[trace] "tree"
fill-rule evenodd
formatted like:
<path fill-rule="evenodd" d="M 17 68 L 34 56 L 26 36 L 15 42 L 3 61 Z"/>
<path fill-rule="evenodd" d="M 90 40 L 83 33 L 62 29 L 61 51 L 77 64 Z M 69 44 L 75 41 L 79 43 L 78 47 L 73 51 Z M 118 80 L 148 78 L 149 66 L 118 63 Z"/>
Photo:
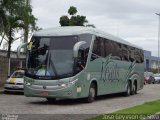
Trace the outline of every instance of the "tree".
<path fill-rule="evenodd" d="M 72 26 L 84 26 L 84 23 L 88 22 L 87 21 L 85 16 L 76 15 L 78 16 L 73 16 L 70 18 L 69 25 Z"/>
<path fill-rule="evenodd" d="M 38 28 L 34 25 L 36 25 L 36 19 L 32 14 L 32 10 L 30 5 L 29 4 L 29 0 L 1 0 L 0 3 L 0 26 L 1 24 L 0 30 L 0 34 L 2 37 L 0 44 L 2 43 L 3 39 L 7 41 L 8 47 L 7 55 L 9 63 L 8 70 L 8 75 L 10 75 L 10 57 L 11 45 L 14 41 L 18 39 L 19 38 L 15 38 L 15 34 L 19 32 L 20 30 L 24 30 L 24 38 L 27 42 L 29 30 L 33 28 Z"/>
<path fill-rule="evenodd" d="M 24 28 L 24 42 L 28 42 L 28 36 L 29 32 L 37 29 L 38 27 L 36 25 L 36 20 L 37 20 L 34 16 L 33 14 L 32 16 L 32 9 L 30 4 L 30 0 L 26 0 L 26 4 L 25 2 L 24 6 L 21 6 L 21 12 L 20 10 L 19 14 L 21 17 L 24 25 L 23 30 Z M 26 48 L 25 47 L 24 52 L 26 52 Z"/>
<path fill-rule="evenodd" d="M 60 21 L 59 22 L 61 26 L 85 26 L 85 23 L 88 23 L 87 19 L 86 21 L 86 16 L 76 15 L 77 11 L 76 7 L 72 6 L 68 9 L 69 16 L 70 15 L 72 16 L 70 17 L 69 17 L 66 15 L 60 17 Z"/>
<path fill-rule="evenodd" d="M 70 21 L 68 17 L 69 16 L 61 16 L 60 19 L 60 21 L 59 21 L 62 27 L 63 26 L 69 26 L 69 21 Z"/>
<path fill-rule="evenodd" d="M 1 22 L 3 27 L 2 28 L 1 33 L 5 34 L 3 35 L 6 36 L 7 39 L 4 40 L 7 40 L 8 44 L 8 48 L 7 57 L 10 58 L 10 55 L 11 45 L 14 39 L 15 30 L 16 32 L 18 27 L 19 28 L 24 27 L 21 24 L 21 19 L 20 17 L 16 15 L 20 4 L 23 4 L 23 1 L 19 0 L 2 0 L 1 3 L 1 16 L 3 13 L 3 17 L 1 17 L 2 22 Z"/>
<path fill-rule="evenodd" d="M 11 44 L 18 38 L 15 38 L 15 33 L 23 29 L 25 31 L 24 34 L 24 38 L 27 42 L 28 36 L 28 35 L 30 27 L 31 25 L 31 28 L 35 28 L 36 22 L 35 24 L 36 18 L 31 14 L 32 10 L 31 7 L 27 1 L 25 0 L 1 0 L 0 7 L 0 16 L 1 21 L 0 23 L 2 26 L 0 31 L 2 38 L 1 43 L 4 38 L 6 40 L 8 44 L 8 48 L 7 57 L 10 58 Z"/>
<path fill-rule="evenodd" d="M 68 9 L 68 13 L 71 15 L 75 15 L 77 12 L 77 11 L 76 7 L 72 6 Z"/>
<path fill-rule="evenodd" d="M 1 45 L 5 35 L 3 31 L 4 29 L 5 24 L 6 26 L 6 19 L 4 11 L 2 9 L 1 3 L 2 4 L 0 1 L 0 27 L 1 25 L 0 30 L 0 36 L 2 37 L 0 41 L 0 47 Z"/>

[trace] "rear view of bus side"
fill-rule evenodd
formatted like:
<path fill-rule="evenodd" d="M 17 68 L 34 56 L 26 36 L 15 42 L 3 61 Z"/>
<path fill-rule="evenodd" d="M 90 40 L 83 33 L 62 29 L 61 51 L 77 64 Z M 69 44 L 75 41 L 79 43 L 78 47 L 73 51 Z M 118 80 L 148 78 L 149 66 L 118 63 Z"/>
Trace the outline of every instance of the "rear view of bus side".
<path fill-rule="evenodd" d="M 43 97 L 50 101 L 56 100 L 56 98 L 67 98 L 71 99 L 80 98 L 85 98 L 87 102 L 93 102 L 96 96 L 100 95 L 116 93 L 120 93 L 122 92 L 127 96 L 138 93 L 136 92 L 143 88 L 144 80 L 143 50 L 141 48 L 119 38 L 90 27 L 61 27 L 57 28 L 49 29 L 39 31 L 34 34 L 30 42 L 19 46 L 18 50 L 18 54 L 20 53 L 20 49 L 26 45 L 28 49 L 27 52 L 26 68 L 24 80 L 24 92 L 25 96 L 30 97 Z"/>

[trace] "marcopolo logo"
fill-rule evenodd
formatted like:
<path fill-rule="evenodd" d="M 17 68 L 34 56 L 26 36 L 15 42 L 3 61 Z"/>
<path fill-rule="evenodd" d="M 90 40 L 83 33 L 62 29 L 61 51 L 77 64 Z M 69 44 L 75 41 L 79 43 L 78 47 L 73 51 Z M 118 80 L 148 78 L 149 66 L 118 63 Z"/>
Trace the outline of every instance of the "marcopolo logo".
<path fill-rule="evenodd" d="M 44 85 L 43 88 L 44 89 L 48 88 Z"/>

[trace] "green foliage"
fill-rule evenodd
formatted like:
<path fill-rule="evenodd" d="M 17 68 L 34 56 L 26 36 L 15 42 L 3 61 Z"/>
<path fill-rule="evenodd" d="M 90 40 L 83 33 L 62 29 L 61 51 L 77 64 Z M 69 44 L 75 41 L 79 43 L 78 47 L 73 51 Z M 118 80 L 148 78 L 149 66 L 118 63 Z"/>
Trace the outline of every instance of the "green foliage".
<path fill-rule="evenodd" d="M 25 34 L 25 38 L 28 39 L 28 34 L 30 30 L 33 30 L 37 28 L 36 25 L 36 21 L 37 19 L 32 15 L 32 11 L 31 7 L 29 3 L 29 0 L 1 0 L 0 3 L 0 24 L 1 26 L 0 31 L 0 35 L 2 35 L 2 38 L 1 43 L 4 38 L 7 41 L 8 45 L 8 53 L 7 55 L 9 59 L 10 57 L 11 44 L 15 41 L 15 33 L 19 31 L 20 30 L 24 30 Z"/>
<path fill-rule="evenodd" d="M 61 26 L 69 26 L 69 24 L 70 20 L 69 20 L 68 16 L 61 16 L 60 18 L 60 22 Z"/>
<path fill-rule="evenodd" d="M 32 29 L 30 30 L 35 30 L 36 26 L 37 17 L 36 19 L 34 16 L 33 14 L 32 16 L 32 9 L 29 3 L 27 1 L 27 3 L 21 6 L 21 12 L 20 10 L 18 14 L 21 16 L 23 23 L 27 26 L 25 27 Z M 26 0 L 28 1 L 30 0 Z"/>
<path fill-rule="evenodd" d="M 60 17 L 60 21 L 59 22 L 61 26 L 86 26 L 84 24 L 88 22 L 86 19 L 86 16 L 82 16 L 78 15 L 75 16 L 75 15 L 77 12 L 77 11 L 76 7 L 72 6 L 68 9 L 69 16 L 70 15 L 71 15 L 70 19 L 69 17 L 65 15 Z"/>
<path fill-rule="evenodd" d="M 69 25 L 72 26 L 84 26 L 84 24 L 86 20 L 86 16 L 82 16 L 78 15 L 77 16 L 73 16 L 70 18 Z"/>
<path fill-rule="evenodd" d="M 68 9 L 68 13 L 71 15 L 75 15 L 77 12 L 77 8 L 73 6 L 72 6 Z"/>

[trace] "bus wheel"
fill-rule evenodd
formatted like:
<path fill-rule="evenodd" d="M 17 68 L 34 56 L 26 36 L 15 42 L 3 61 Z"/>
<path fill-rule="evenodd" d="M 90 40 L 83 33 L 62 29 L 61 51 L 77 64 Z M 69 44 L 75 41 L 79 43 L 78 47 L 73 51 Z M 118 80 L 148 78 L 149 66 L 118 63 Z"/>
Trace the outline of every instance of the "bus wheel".
<path fill-rule="evenodd" d="M 137 94 L 137 87 L 136 82 L 134 82 L 131 94 L 133 94 L 131 95 Z"/>
<path fill-rule="evenodd" d="M 56 101 L 56 98 L 46 98 L 48 102 L 52 102 Z"/>
<path fill-rule="evenodd" d="M 127 89 L 125 93 L 123 94 L 126 96 L 132 95 L 131 94 L 131 82 L 129 80 L 127 84 Z"/>
<path fill-rule="evenodd" d="M 89 89 L 89 94 L 87 98 L 87 102 L 90 103 L 91 103 L 95 100 L 96 92 L 96 87 L 94 83 L 92 83 Z"/>

